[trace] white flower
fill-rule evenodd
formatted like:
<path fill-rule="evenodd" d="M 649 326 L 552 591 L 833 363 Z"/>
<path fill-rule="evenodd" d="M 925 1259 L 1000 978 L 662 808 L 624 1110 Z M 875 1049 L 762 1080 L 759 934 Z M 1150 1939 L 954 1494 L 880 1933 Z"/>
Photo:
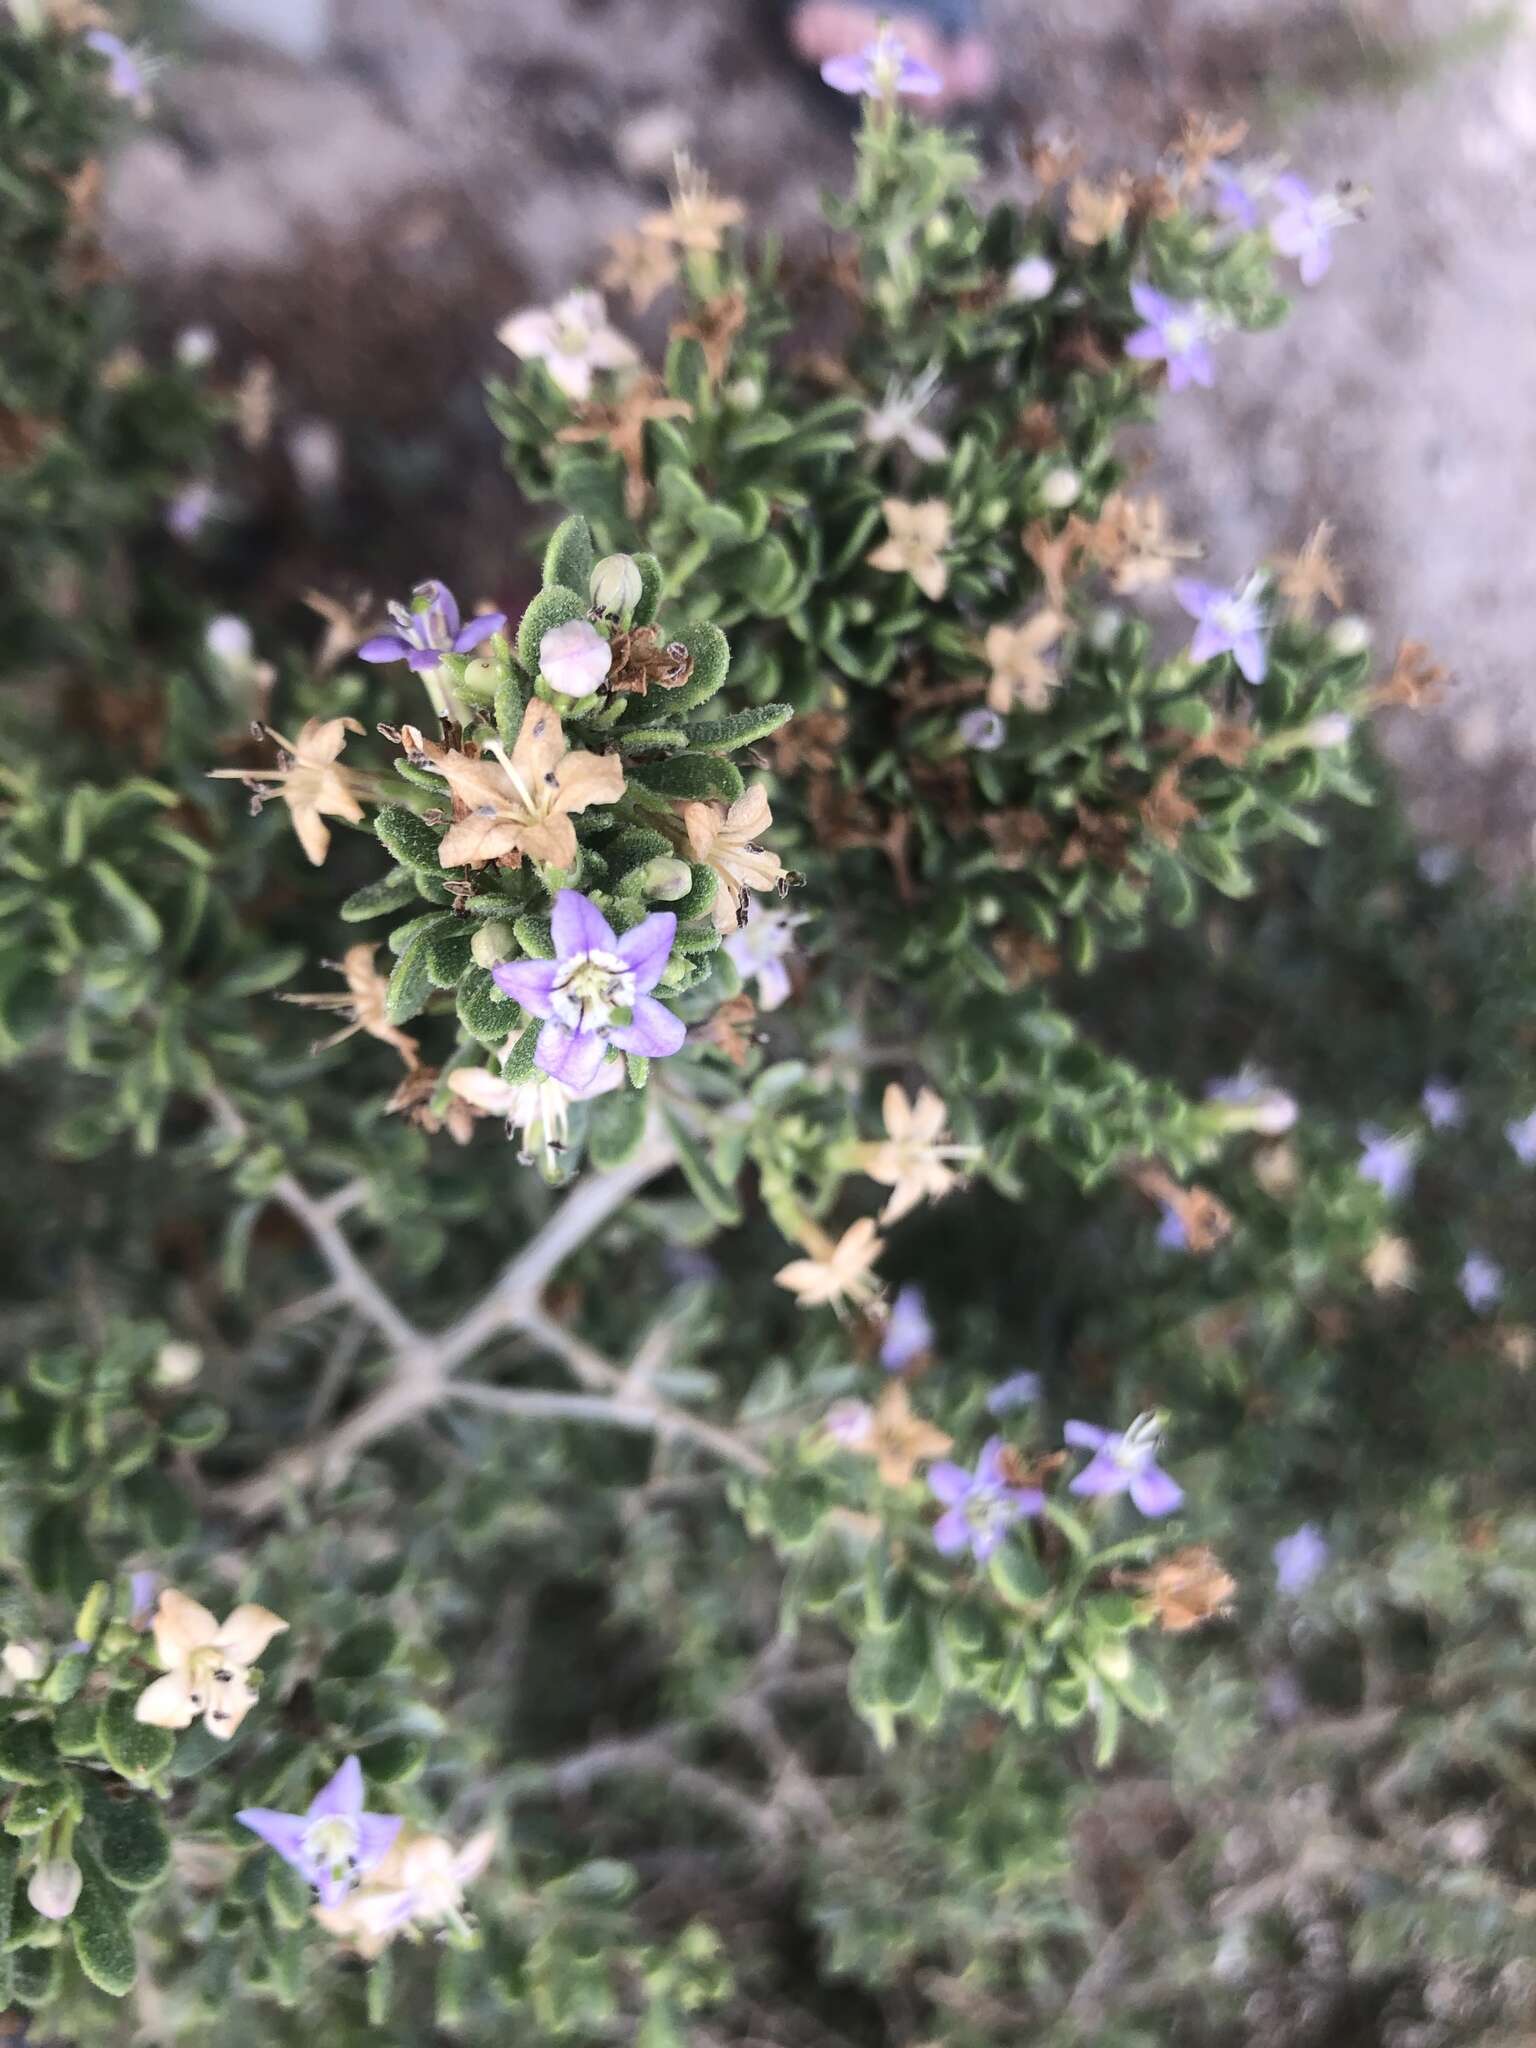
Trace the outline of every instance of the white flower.
<path fill-rule="evenodd" d="M 806 916 L 782 910 L 759 910 L 746 925 L 726 935 L 724 948 L 746 984 L 756 981 L 758 1009 L 766 1014 L 780 1007 L 791 994 L 791 981 L 786 963 L 795 951 L 794 930 L 807 921 Z"/>
<path fill-rule="evenodd" d="M 594 693 L 609 674 L 613 650 L 606 637 L 586 619 L 574 619 L 545 633 L 540 641 L 539 658 L 540 673 L 553 689 L 573 698 L 584 698 Z"/>
<path fill-rule="evenodd" d="M 609 324 L 604 300 L 596 290 L 579 290 L 566 295 L 549 308 L 530 308 L 508 317 L 496 330 L 497 339 L 523 360 L 543 362 L 552 381 L 569 398 L 582 403 L 591 396 L 595 371 L 622 369 L 638 363 L 638 354 L 630 342 Z"/>
<path fill-rule="evenodd" d="M 288 1629 L 288 1623 L 262 1606 L 242 1603 L 220 1624 L 209 1610 L 172 1587 L 161 1591 L 153 1625 L 156 1654 L 166 1673 L 150 1685 L 136 1702 L 135 1717 L 140 1723 L 177 1730 L 189 1727 L 200 1715 L 209 1733 L 226 1740 L 236 1731 L 258 1697 L 248 1674 L 272 1638 Z"/>
<path fill-rule="evenodd" d="M 41 1676 L 46 1664 L 46 1654 L 36 1645 L 20 1641 L 9 1642 L 0 1656 L 0 1663 L 9 1677 L 18 1684 L 31 1683 Z"/>
<path fill-rule="evenodd" d="M 1008 278 L 1008 297 L 1018 303 L 1036 303 L 1050 295 L 1057 281 L 1056 266 L 1044 255 L 1034 255 L 1021 260 L 1011 271 Z"/>
<path fill-rule="evenodd" d="M 878 407 L 865 410 L 864 438 L 872 446 L 882 450 L 897 444 L 904 445 L 919 462 L 927 464 L 942 463 L 947 457 L 947 444 L 937 432 L 921 423 L 919 416 L 932 402 L 940 382 L 940 371 L 932 369 L 910 386 L 903 386 L 894 381 L 888 386 L 883 403 Z"/>
<path fill-rule="evenodd" d="M 469 1925 L 463 1909 L 464 1892 L 486 1869 L 495 1850 L 495 1832 L 485 1829 L 457 1849 L 443 1836 L 403 1833 L 363 1883 L 334 1908 L 316 1908 L 315 1918 L 323 1927 L 370 1958 L 379 1955 L 396 1934 L 411 1928 L 444 1927 L 464 1932 Z"/>
<path fill-rule="evenodd" d="M 457 1068 L 448 1077 L 448 1086 L 455 1094 L 487 1114 L 503 1116 L 510 1130 L 519 1132 L 522 1157 L 526 1160 L 542 1149 L 548 1164 L 569 1142 L 569 1109 L 574 1102 L 591 1100 L 620 1086 L 624 1074 L 621 1063 L 609 1060 L 599 1070 L 596 1079 L 584 1090 L 575 1090 L 555 1078 L 540 1074 L 523 1083 L 508 1083 L 491 1068 Z"/>

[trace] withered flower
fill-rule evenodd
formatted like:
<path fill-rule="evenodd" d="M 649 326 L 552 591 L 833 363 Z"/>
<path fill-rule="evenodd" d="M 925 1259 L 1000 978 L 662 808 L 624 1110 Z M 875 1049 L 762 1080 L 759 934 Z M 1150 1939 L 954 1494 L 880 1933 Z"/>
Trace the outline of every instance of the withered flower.
<path fill-rule="evenodd" d="M 870 1176 L 893 1190 L 881 1213 L 881 1222 L 894 1223 L 925 1200 L 941 1200 L 962 1178 L 951 1161 L 967 1161 L 977 1156 L 978 1147 L 955 1144 L 946 1138 L 947 1108 L 942 1098 L 931 1087 L 923 1086 L 913 1100 L 894 1082 L 884 1092 L 882 1107 L 886 1141 L 874 1147 L 864 1163 Z"/>
<path fill-rule="evenodd" d="M 1181 168 L 1181 188 L 1190 190 L 1202 183 L 1213 163 L 1232 154 L 1241 147 L 1248 134 L 1248 123 L 1240 118 L 1224 123 L 1209 115 L 1190 112 L 1185 114 L 1172 151 Z"/>
<path fill-rule="evenodd" d="M 400 735 L 407 749 L 443 777 L 452 793 L 455 821 L 438 848 L 441 866 L 448 868 L 524 856 L 562 869 L 574 866 L 578 846 L 570 814 L 617 801 L 626 787 L 619 757 L 569 750 L 558 713 L 544 699 L 532 698 L 526 708 L 516 743 L 509 757 L 499 742 L 490 742 L 487 758 L 440 746 L 409 726 Z"/>
<path fill-rule="evenodd" d="M 644 512 L 650 494 L 645 462 L 645 426 L 652 421 L 692 418 L 692 407 L 684 401 L 667 396 L 660 379 L 648 371 L 632 379 L 612 404 L 597 403 L 584 406 L 572 423 L 558 431 L 557 440 L 573 444 L 601 442 L 621 458 L 626 471 L 625 504 L 630 517 L 637 518 Z"/>
<path fill-rule="evenodd" d="M 765 790 L 755 783 L 728 807 L 716 802 L 688 802 L 678 807 L 691 856 L 711 869 L 719 884 L 713 906 L 714 925 L 725 935 L 746 924 L 750 907 L 748 890 L 765 891 L 782 888 L 786 877 L 780 857 L 755 842 L 772 825 L 772 817 Z"/>
<path fill-rule="evenodd" d="M 604 686 L 610 695 L 647 695 L 651 685 L 664 689 L 677 689 L 689 680 L 693 667 L 692 657 L 683 643 L 663 643 L 657 628 L 646 626 L 612 633 L 610 643 L 610 666 Z"/>
<path fill-rule="evenodd" d="M 837 1306 L 846 1301 L 862 1306 L 875 1298 L 878 1288 L 871 1269 L 885 1248 L 872 1218 L 861 1218 L 850 1225 L 836 1244 L 815 1226 L 807 1226 L 805 1236 L 810 1255 L 788 1263 L 774 1275 L 775 1282 L 794 1294 L 803 1307 Z"/>
<path fill-rule="evenodd" d="M 748 309 L 745 293 L 735 289 L 710 299 L 696 309 L 693 318 L 673 325 L 669 332 L 672 341 L 690 339 L 698 343 L 705 360 L 706 371 L 712 383 L 718 385 L 725 376 L 735 342 L 746 321 Z"/>
<path fill-rule="evenodd" d="M 875 1460 L 881 1483 L 896 1489 L 911 1484 L 919 1465 L 941 1456 L 953 1447 L 953 1439 L 914 1410 L 906 1382 L 895 1380 L 886 1387 L 877 1406 L 860 1417 L 863 1427 L 840 1433 L 839 1439 L 846 1447 Z"/>
<path fill-rule="evenodd" d="M 675 158 L 676 189 L 669 210 L 646 216 L 639 226 L 642 235 L 691 253 L 716 254 L 722 249 L 724 231 L 741 224 L 747 216 L 742 201 L 714 193 L 707 175 L 684 153 Z"/>
<path fill-rule="evenodd" d="M 365 817 L 360 798 L 370 790 L 365 779 L 338 764 L 348 733 L 363 734 L 363 725 L 346 716 L 328 720 L 308 719 L 295 743 L 274 729 L 263 725 L 260 733 L 279 748 L 279 767 L 270 770 L 224 769 L 209 771 L 211 779 L 240 779 L 253 792 L 253 809 L 275 794 L 287 805 L 295 833 L 309 861 L 317 866 L 324 862 L 332 837 L 323 819 L 328 815 L 359 824 Z"/>
<path fill-rule="evenodd" d="M 1035 522 L 1024 530 L 1021 545 L 1041 574 L 1050 606 L 1059 611 L 1065 604 L 1068 584 L 1084 545 L 1084 524 L 1075 515 L 1060 532 L 1055 532 L 1044 522 Z"/>
<path fill-rule="evenodd" d="M 936 602 L 943 597 L 948 585 L 948 569 L 943 557 L 951 539 L 952 517 L 948 504 L 936 498 L 914 503 L 891 498 L 881 501 L 889 538 L 866 557 L 868 564 L 887 573 L 909 575 L 927 597 Z"/>
<path fill-rule="evenodd" d="M 1150 836 L 1169 851 L 1177 848 L 1186 827 L 1199 817 L 1199 807 L 1183 795 L 1180 785 L 1181 764 L 1174 762 L 1163 769 L 1156 777 L 1150 790 L 1139 805 L 1139 815 Z"/>
<path fill-rule="evenodd" d="M 647 234 L 622 232 L 610 237 L 610 254 L 599 275 L 601 284 L 610 292 L 625 291 L 636 313 L 645 313 L 660 295 L 677 281 L 681 269 L 675 252 L 663 242 Z"/>
<path fill-rule="evenodd" d="M 387 1009 L 388 979 L 373 968 L 376 944 L 362 941 L 348 949 L 339 965 L 328 963 L 345 978 L 346 990 L 332 994 L 285 994 L 281 1000 L 298 1006 L 346 1014 L 349 1020 L 342 1029 L 313 1046 L 314 1053 L 324 1052 L 361 1032 L 392 1046 L 410 1070 L 417 1066 L 418 1042 L 390 1022 Z"/>
<path fill-rule="evenodd" d="M 1319 598 L 1325 598 L 1336 608 L 1344 603 L 1344 592 L 1337 567 L 1329 554 L 1334 532 L 1331 522 L 1325 520 L 1318 525 L 1295 555 L 1277 560 L 1276 588 L 1292 618 L 1308 624 L 1313 619 Z"/>
<path fill-rule="evenodd" d="M 1199 558 L 1200 546 L 1176 538 L 1168 532 L 1164 504 L 1155 495 L 1139 500 L 1125 493 L 1116 493 L 1106 500 L 1097 521 L 1080 529 L 1093 562 L 1107 572 L 1112 589 L 1118 594 L 1129 595 L 1167 582 L 1177 562 Z"/>
<path fill-rule="evenodd" d="M 1162 1559 L 1145 1572 L 1121 1574 L 1120 1583 L 1138 1588 L 1150 1600 L 1158 1626 L 1169 1633 L 1184 1633 L 1229 1613 L 1238 1591 L 1237 1583 L 1210 1548 L 1202 1545 L 1183 1548 Z"/>
<path fill-rule="evenodd" d="M 1400 644 L 1391 673 L 1372 688 L 1370 702 L 1376 709 L 1392 706 L 1421 710 L 1439 702 L 1449 678 L 1447 671 L 1434 662 L 1425 643 L 1407 640 Z"/>
<path fill-rule="evenodd" d="M 1069 240 L 1082 247 L 1095 247 L 1111 239 L 1123 229 L 1129 216 L 1134 192 L 1134 181 L 1124 172 L 1108 184 L 1098 185 L 1081 176 L 1073 179 L 1067 197 L 1067 233 Z"/>
<path fill-rule="evenodd" d="M 797 716 L 773 735 L 770 742 L 773 752 L 775 769 L 782 776 L 793 776 L 803 769 L 822 774 L 829 773 L 836 768 L 850 729 L 849 720 L 843 714 L 829 711 L 816 711 Z"/>
<path fill-rule="evenodd" d="M 1037 612 L 1019 626 L 993 625 L 986 635 L 984 652 L 991 671 L 985 696 L 991 709 L 1003 715 L 1017 706 L 1039 713 L 1047 708 L 1062 679 L 1056 666 L 1044 658 L 1056 647 L 1068 623 L 1062 614 L 1050 608 Z"/>
<path fill-rule="evenodd" d="M 736 1067 L 745 1068 L 754 1043 L 753 1024 L 757 1016 L 757 1005 L 750 995 L 741 994 L 724 1001 L 704 1023 L 693 1028 L 689 1035 L 691 1043 L 713 1047 L 722 1053 Z"/>
<path fill-rule="evenodd" d="M 453 1086 L 451 1077 L 445 1101 L 436 1101 L 443 1084 L 438 1068 L 418 1066 L 403 1077 L 386 1104 L 386 1114 L 403 1114 L 413 1126 L 432 1136 L 446 1130 L 456 1144 L 463 1146 L 471 1141 L 476 1121 L 487 1112 Z"/>
<path fill-rule="evenodd" d="M 1232 1214 L 1216 1196 L 1200 1186 L 1182 1186 L 1157 1164 L 1148 1162 L 1129 1169 L 1128 1177 L 1138 1190 L 1160 1205 L 1178 1223 L 1186 1249 L 1198 1255 L 1209 1254 L 1232 1233 L 1233 1221 Z"/>
<path fill-rule="evenodd" d="M 983 828 L 991 842 L 999 867 L 1008 872 L 1019 872 L 1027 867 L 1032 857 L 1051 840 L 1049 823 L 1041 813 L 1028 808 L 1013 808 L 988 814 L 983 820 Z"/>

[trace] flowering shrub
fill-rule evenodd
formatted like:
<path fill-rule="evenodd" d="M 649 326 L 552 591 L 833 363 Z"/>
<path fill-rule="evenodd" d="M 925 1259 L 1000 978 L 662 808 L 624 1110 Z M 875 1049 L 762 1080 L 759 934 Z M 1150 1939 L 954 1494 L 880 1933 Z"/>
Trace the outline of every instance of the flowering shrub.
<path fill-rule="evenodd" d="M 0 128 L 18 202 L 0 223 L 6 330 L 0 517 L 23 572 L 7 590 L 0 1046 L 21 1074 L 5 1197 L 13 1365 L 0 1398 L 0 1989 L 53 2039 L 606 2043 L 1230 2043 L 1436 2047 L 1528 2033 L 1529 1455 L 1530 919 L 1408 845 L 1357 718 L 1436 685 L 1412 646 L 1380 683 L 1319 532 L 1289 556 L 1212 571 L 1131 475 L 1158 385 L 1195 405 L 1245 331 L 1279 317 L 1285 265 L 1315 284 L 1354 205 L 1233 157 L 1239 139 L 1192 123 L 1156 175 L 1102 182 L 1037 152 L 1028 199 L 979 210 L 970 152 L 900 111 L 933 77 L 887 38 L 828 76 L 868 105 L 826 277 L 755 251 L 740 207 L 690 166 L 604 278 L 640 307 L 677 292 L 660 369 L 585 287 L 499 330 L 519 369 L 491 393 L 515 474 L 561 510 L 519 617 L 429 581 L 373 617 L 330 606 L 318 656 L 203 600 L 208 521 L 237 518 L 238 459 L 191 346 L 159 368 L 88 259 L 97 138 L 151 83 L 141 52 L 61 0 L 0 27 Z"/>

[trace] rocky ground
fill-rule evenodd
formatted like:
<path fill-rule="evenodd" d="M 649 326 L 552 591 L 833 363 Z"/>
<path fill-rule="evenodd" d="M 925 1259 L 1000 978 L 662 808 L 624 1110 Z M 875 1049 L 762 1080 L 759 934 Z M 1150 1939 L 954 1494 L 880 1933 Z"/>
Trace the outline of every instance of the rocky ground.
<path fill-rule="evenodd" d="M 262 23 L 266 40 L 204 23 L 191 54 L 160 81 L 158 123 L 123 152 L 112 183 L 113 242 L 128 270 L 149 283 L 167 330 L 194 320 L 216 328 L 229 367 L 266 357 L 278 370 L 280 459 L 304 567 L 364 570 L 384 590 L 436 569 L 470 591 L 505 590 L 515 503 L 480 408 L 479 379 L 495 365 L 494 322 L 589 270 L 605 237 L 655 204 L 675 146 L 685 144 L 767 224 L 809 232 L 819 187 L 846 163 L 849 112 L 789 60 L 772 0 L 206 0 L 212 11 Z M 1536 0 L 993 0 L 987 15 L 1002 56 L 1003 90 L 983 121 L 999 163 L 1015 130 L 1069 124 L 1107 157 L 1149 158 L 1188 105 L 1248 114 L 1258 148 L 1284 149 L 1320 182 L 1350 175 L 1375 193 L 1370 225 L 1343 238 L 1334 274 L 1280 334 L 1227 349 L 1220 392 L 1170 402 L 1161 459 L 1190 516 L 1219 539 L 1214 566 L 1234 572 L 1330 513 L 1356 600 L 1380 621 L 1381 636 L 1428 639 L 1458 679 L 1443 710 L 1392 733 L 1427 836 L 1475 847 L 1504 876 L 1528 866 L 1536 811 L 1536 583 L 1527 507 L 1536 491 Z M 380 521 L 376 508 L 409 503 L 410 521 Z"/>

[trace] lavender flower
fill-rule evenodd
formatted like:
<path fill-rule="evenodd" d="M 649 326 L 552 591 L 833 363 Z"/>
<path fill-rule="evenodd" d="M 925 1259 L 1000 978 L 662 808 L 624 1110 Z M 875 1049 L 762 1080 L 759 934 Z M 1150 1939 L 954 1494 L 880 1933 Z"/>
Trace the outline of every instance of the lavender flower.
<path fill-rule="evenodd" d="M 747 923 L 726 936 L 723 949 L 735 965 L 744 983 L 756 982 L 758 1009 L 765 1013 L 779 1009 L 792 993 L 787 961 L 795 952 L 794 930 L 806 921 L 804 914 L 772 909 L 760 911 Z"/>
<path fill-rule="evenodd" d="M 1133 282 L 1130 288 L 1133 305 L 1145 324 L 1130 336 L 1125 345 L 1126 354 L 1136 360 L 1162 361 L 1167 364 L 1169 389 L 1176 393 L 1193 384 L 1209 389 L 1215 382 L 1215 366 L 1209 343 L 1217 329 L 1209 310 L 1201 305 L 1175 302 L 1145 283 Z"/>
<path fill-rule="evenodd" d="M 1190 1248 L 1187 1227 L 1179 1212 L 1171 1205 L 1164 1202 L 1155 1241 L 1161 1249 L 1187 1252 Z"/>
<path fill-rule="evenodd" d="M 507 625 L 506 615 L 498 612 L 477 615 L 463 625 L 457 602 L 444 584 L 433 578 L 415 587 L 410 608 L 392 600 L 387 608 L 397 631 L 368 639 L 357 650 L 359 658 L 374 664 L 404 660 L 417 673 L 438 669 L 446 655 L 468 653 Z"/>
<path fill-rule="evenodd" d="M 83 43 L 108 61 L 108 88 L 113 97 L 130 102 L 141 102 L 148 92 L 149 68 L 145 61 L 117 35 L 106 29 L 94 29 L 84 36 Z"/>
<path fill-rule="evenodd" d="M 148 1629 L 157 1603 L 161 1581 L 159 1573 L 150 1569 L 141 1569 L 130 1573 L 130 1626 L 139 1630 Z"/>
<path fill-rule="evenodd" d="M 829 87 L 846 95 L 889 100 L 902 95 L 933 97 L 943 92 L 943 81 L 938 73 L 908 52 L 904 44 L 884 25 L 875 39 L 858 53 L 833 56 L 822 65 L 821 77 Z"/>
<path fill-rule="evenodd" d="M 931 1348 L 934 1340 L 934 1328 L 927 1314 L 923 1290 L 910 1282 L 898 1290 L 885 1325 L 879 1353 L 881 1366 L 890 1373 L 904 1370 Z"/>
<path fill-rule="evenodd" d="M 1414 1175 L 1419 1141 L 1413 1133 L 1393 1135 L 1373 1124 L 1362 1124 L 1358 1133 L 1362 1148 L 1357 1170 L 1362 1178 L 1378 1186 L 1390 1202 L 1405 1196 L 1411 1187 Z"/>
<path fill-rule="evenodd" d="M 1473 1250 L 1464 1260 L 1458 1276 L 1458 1284 L 1469 1307 L 1477 1314 L 1484 1314 L 1497 1306 L 1504 1292 L 1504 1274 L 1498 1264 L 1484 1254 Z"/>
<path fill-rule="evenodd" d="M 957 723 L 956 732 L 966 747 L 979 752 L 996 751 L 1005 741 L 1007 732 L 1006 719 L 994 709 L 978 707 L 963 714 Z"/>
<path fill-rule="evenodd" d="M 1421 1096 L 1421 1104 L 1425 1115 L 1432 1128 L 1436 1130 L 1459 1127 L 1465 1116 L 1463 1092 L 1448 1084 L 1435 1079 L 1426 1084 Z"/>
<path fill-rule="evenodd" d="M 189 543 L 196 540 L 216 508 L 217 498 L 213 486 L 206 481 L 196 481 L 185 486 L 169 501 L 165 513 L 165 527 L 177 539 Z"/>
<path fill-rule="evenodd" d="M 355 1756 L 347 1759 L 301 1815 L 260 1808 L 238 1810 L 235 1819 L 259 1836 L 312 1886 L 322 1907 L 334 1908 L 368 1871 L 384 1860 L 403 1824 L 399 1816 L 370 1814 L 364 1810 L 364 1781 L 360 1764 Z"/>
<path fill-rule="evenodd" d="M 1536 1110 L 1524 1118 L 1510 1121 L 1504 1125 L 1504 1134 L 1520 1163 L 1526 1166 L 1536 1165 Z"/>
<path fill-rule="evenodd" d="M 1241 587 L 1229 590 L 1192 578 L 1175 579 L 1174 591 L 1182 608 L 1198 622 L 1190 647 L 1191 658 L 1200 664 L 1230 653 L 1243 677 L 1251 684 L 1261 684 L 1267 672 L 1266 621 L 1262 596 L 1265 586 L 1264 576 L 1256 575 Z"/>
<path fill-rule="evenodd" d="M 1269 187 L 1269 177 L 1263 166 L 1238 165 L 1219 160 L 1206 172 L 1214 192 L 1216 211 L 1244 232 L 1256 230 L 1260 219 L 1258 200 Z"/>
<path fill-rule="evenodd" d="M 502 992 L 545 1021 L 534 1056 L 539 1069 L 574 1089 L 583 1090 L 594 1081 L 610 1047 L 644 1057 L 667 1057 L 679 1051 L 685 1039 L 684 1023 L 649 994 L 667 965 L 677 924 L 675 913 L 654 912 L 619 939 L 590 898 L 565 888 L 556 895 L 552 920 L 555 960 L 520 960 L 495 966 L 491 976 Z"/>
<path fill-rule="evenodd" d="M 1285 1596 L 1296 1596 L 1306 1589 L 1324 1569 L 1329 1557 L 1329 1546 L 1315 1525 L 1307 1522 L 1274 1544 L 1271 1554 L 1275 1566 L 1277 1588 Z"/>
<path fill-rule="evenodd" d="M 1041 1397 L 1041 1376 L 1028 1370 L 1013 1374 L 994 1387 L 986 1397 L 985 1405 L 989 1413 L 997 1417 L 1034 1403 Z"/>
<path fill-rule="evenodd" d="M 978 1563 L 985 1563 L 1001 1545 L 1010 1526 L 1023 1517 L 1041 1512 L 1045 1496 L 1037 1489 L 1009 1485 L 1003 1460 L 1007 1446 L 996 1436 L 985 1445 L 974 1473 L 948 1460 L 934 1464 L 928 1472 L 929 1489 L 946 1510 L 934 1526 L 932 1539 L 940 1552 L 948 1557 L 969 1550 Z"/>
<path fill-rule="evenodd" d="M 1090 1463 L 1070 1481 L 1069 1491 L 1082 1496 L 1101 1497 L 1128 1492 L 1136 1508 L 1147 1517 L 1160 1516 L 1174 1512 L 1184 1500 L 1182 1488 L 1155 1462 L 1162 1434 L 1157 1416 L 1144 1413 L 1123 1432 L 1112 1432 L 1084 1422 L 1068 1421 L 1063 1432 L 1067 1444 L 1094 1452 Z"/>
<path fill-rule="evenodd" d="M 1297 260 L 1302 283 L 1308 287 L 1320 282 L 1332 263 L 1332 237 L 1337 228 L 1356 223 L 1359 211 L 1336 193 L 1317 194 L 1299 177 L 1288 173 L 1274 180 L 1272 190 L 1281 207 L 1269 223 L 1270 240 L 1277 253 Z"/>

